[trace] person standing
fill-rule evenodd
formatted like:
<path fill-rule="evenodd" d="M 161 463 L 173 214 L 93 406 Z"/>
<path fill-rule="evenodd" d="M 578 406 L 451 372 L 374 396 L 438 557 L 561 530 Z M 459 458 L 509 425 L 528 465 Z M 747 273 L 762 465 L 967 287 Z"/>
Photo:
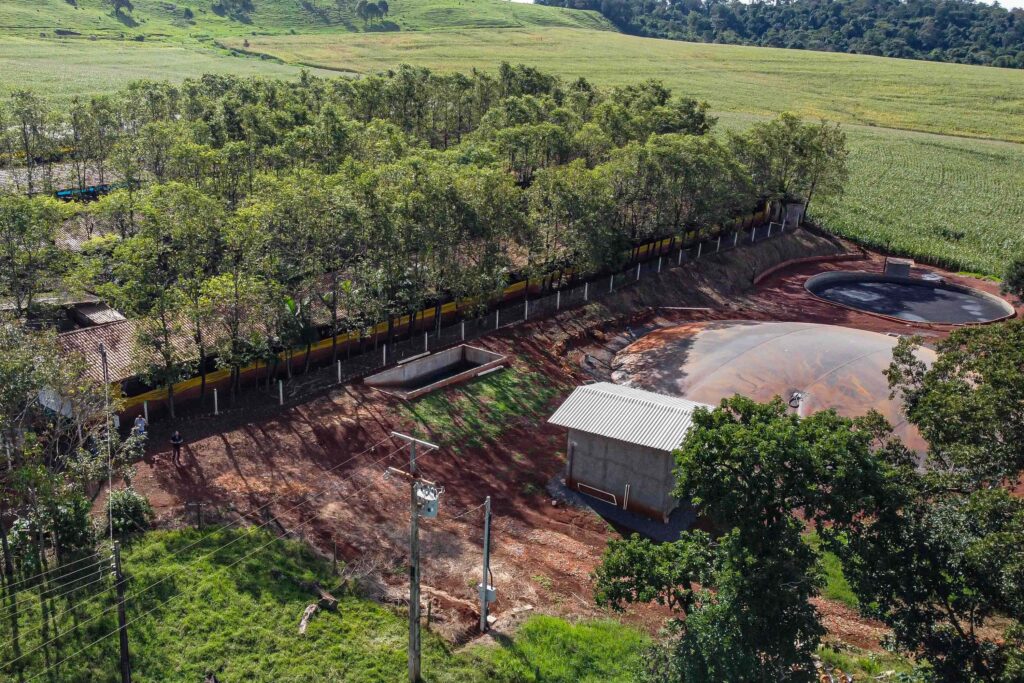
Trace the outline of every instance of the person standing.
<path fill-rule="evenodd" d="M 143 415 L 138 415 L 134 420 L 133 429 L 133 433 L 137 436 L 142 437 L 146 436 L 147 422 Z"/>
<path fill-rule="evenodd" d="M 179 431 L 175 429 L 170 438 L 170 443 L 172 447 L 172 461 L 176 466 L 181 467 L 182 465 L 180 458 L 182 445 L 184 441 Z"/>

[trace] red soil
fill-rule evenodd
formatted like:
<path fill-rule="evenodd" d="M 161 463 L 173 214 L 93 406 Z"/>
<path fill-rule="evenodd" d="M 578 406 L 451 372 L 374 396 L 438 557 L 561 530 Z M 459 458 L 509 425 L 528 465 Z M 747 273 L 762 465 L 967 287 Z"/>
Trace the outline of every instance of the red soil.
<path fill-rule="evenodd" d="M 260 509 L 273 498 L 268 510 L 287 530 L 301 529 L 304 538 L 328 556 L 335 543 L 349 566 L 380 598 L 400 602 L 406 593 L 405 561 L 408 538 L 408 489 L 405 482 L 381 477 L 386 466 L 406 466 L 407 456 L 386 435 L 413 428 L 397 399 L 355 384 L 271 416 L 233 425 L 209 418 L 180 426 L 187 442 L 182 469 L 171 464 L 165 434 L 158 424 L 149 453 L 139 467 L 134 485 L 151 499 L 164 525 L 175 525 L 187 520 L 184 504 L 197 501 L 207 502 L 207 516 L 264 523 Z M 564 433 L 541 420 L 523 419 L 477 449 L 444 447 L 419 459 L 422 476 L 445 486 L 440 516 L 421 525 L 424 595 L 433 601 L 435 626 L 454 639 L 468 638 L 477 619 L 475 586 L 480 579 L 481 511 L 465 513 L 492 495 L 494 520 L 492 569 L 499 596 L 494 612 L 501 623 L 530 608 L 567 616 L 597 616 L 589 575 L 597 565 L 606 541 L 617 534 L 591 511 L 553 505 L 543 487 L 563 469 Z M 585 355 L 608 356 L 607 344 L 627 325 L 741 318 L 831 323 L 884 332 L 919 333 L 936 337 L 948 334 L 949 328 L 903 324 L 833 306 L 810 296 L 803 288 L 805 278 L 824 269 L 881 268 L 882 257 L 872 254 L 863 262 L 798 266 L 773 275 L 751 292 L 728 300 L 722 295 L 709 313 L 646 308 L 605 324 L 589 309 L 563 312 L 559 317 L 530 323 L 475 342 L 510 357 L 514 366 L 538 368 L 558 391 L 550 410 L 591 374 L 578 363 Z M 863 647 L 876 648 L 883 628 L 838 605 L 818 600 L 832 636 Z M 628 618 L 654 631 L 667 614 L 655 607 L 630 611 Z M 610 308 L 630 309 L 650 296 L 627 289 Z M 993 285 L 943 273 L 951 279 L 992 292 Z M 664 281 L 688 277 L 673 268 L 661 276 Z M 695 301 L 672 304 L 706 306 L 708 295 Z M 364 455 L 349 459 L 382 440 L 383 444 Z M 311 503 L 304 497 L 327 492 Z M 459 387 L 444 390 L 454 398 Z M 615 318 L 605 309 L 596 315 Z"/>

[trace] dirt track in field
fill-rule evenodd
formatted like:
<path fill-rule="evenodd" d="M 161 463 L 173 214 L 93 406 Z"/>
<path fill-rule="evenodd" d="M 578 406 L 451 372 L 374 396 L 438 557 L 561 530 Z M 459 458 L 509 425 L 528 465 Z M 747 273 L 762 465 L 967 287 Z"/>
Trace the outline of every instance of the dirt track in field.
<path fill-rule="evenodd" d="M 880 270 L 882 257 L 869 254 L 864 261 L 797 266 L 776 274 L 751 291 L 749 274 L 786 258 L 835 250 L 835 244 L 803 233 L 785 237 L 790 246 L 767 245 L 707 259 L 707 267 L 674 268 L 600 303 L 503 331 L 474 343 L 509 355 L 514 369 L 541 373 L 554 394 L 539 415 L 511 419 L 497 438 L 484 437 L 477 446 L 451 442 L 419 459 L 422 476 L 445 486 L 440 517 L 421 524 L 424 600 L 430 599 L 434 628 L 459 643 L 472 636 L 477 618 L 475 585 L 480 581 L 481 510 L 475 509 L 488 494 L 493 498 L 492 568 L 500 596 L 493 610 L 500 629 L 531 610 L 571 617 L 600 615 L 593 602 L 590 576 L 613 529 L 589 509 L 554 505 L 544 488 L 563 471 L 564 433 L 543 420 L 582 381 L 604 378 L 606 361 L 631 340 L 624 334 L 692 321 L 726 319 L 780 320 L 831 323 L 882 332 L 919 333 L 936 340 L 951 328 L 903 324 L 843 309 L 812 298 L 803 289 L 803 280 L 813 273 L 836 269 Z M 416 427 L 399 400 L 360 385 L 349 385 L 268 417 L 225 424 L 208 418 L 179 426 L 187 441 L 182 468 L 173 465 L 166 447 L 166 427 L 154 425 L 152 445 L 135 478 L 135 486 L 150 498 L 163 525 L 190 523 L 186 503 L 204 501 L 207 519 L 244 520 L 303 537 L 327 557 L 334 548 L 373 595 L 398 604 L 406 597 L 409 502 L 408 484 L 382 475 L 386 468 L 408 466 L 408 456 L 388 435 L 391 430 L 408 431 Z M 833 602 L 816 601 L 832 637 L 863 648 L 877 649 L 882 627 Z M 628 619 L 654 631 L 667 614 L 653 607 L 629 611 Z M 993 285 L 950 276 L 954 280 L 993 292 Z M 461 395 L 458 385 L 444 391 L 453 404 Z M 686 311 L 668 307 L 709 307 L 710 311 Z M 445 434 L 427 434 L 426 438 L 444 442 Z"/>

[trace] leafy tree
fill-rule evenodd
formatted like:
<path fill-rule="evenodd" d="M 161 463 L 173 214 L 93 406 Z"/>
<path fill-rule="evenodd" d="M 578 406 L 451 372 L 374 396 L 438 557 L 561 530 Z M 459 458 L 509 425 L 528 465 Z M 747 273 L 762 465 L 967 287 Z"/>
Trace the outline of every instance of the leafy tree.
<path fill-rule="evenodd" d="M 1001 289 L 1004 294 L 1011 294 L 1017 297 L 1020 301 L 1024 302 L 1024 256 L 1020 256 L 1012 260 L 1008 265 L 1003 278 Z"/>
<path fill-rule="evenodd" d="M 804 526 L 797 513 L 816 524 L 824 538 L 837 542 L 837 527 L 849 532 L 861 525 L 861 511 L 899 486 L 910 459 L 899 445 L 884 440 L 889 428 L 875 415 L 854 422 L 827 410 L 802 419 L 788 411 L 781 399 L 762 405 L 739 396 L 724 400 L 715 411 L 696 411 L 691 429 L 676 456 L 677 496 L 693 504 L 725 532 L 712 542 L 701 532 L 686 532 L 679 541 L 656 550 L 638 539 L 611 544 L 597 573 L 597 598 L 612 604 L 654 600 L 671 604 L 686 617 L 672 625 L 676 636 L 666 652 L 649 657 L 652 667 L 678 680 L 770 681 L 781 680 L 813 680 L 814 668 L 811 657 L 823 632 L 816 610 L 807 602 L 819 586 L 817 553 L 800 539 Z M 715 588 L 715 593 L 693 590 L 696 583 Z"/>
<path fill-rule="evenodd" d="M 874 522 L 843 546 L 844 572 L 868 615 L 880 619 L 893 629 L 893 645 L 926 660 L 939 680 L 1006 682 L 1018 680 L 1024 669 L 1024 605 L 1021 600 L 1021 589 L 1024 585 L 1024 503 L 1003 489 L 981 489 L 968 494 L 931 492 L 926 489 L 913 496 L 896 496 L 882 502 L 874 511 Z M 998 616 L 1004 625 L 1002 638 L 992 639 L 982 629 Z"/>
<path fill-rule="evenodd" d="M 1008 481 L 1015 482 L 1024 468 L 1024 423 L 1021 413 L 1024 399 L 1024 322 L 1015 320 L 1001 325 L 968 327 L 956 331 L 936 346 L 938 359 L 929 367 L 914 354 L 919 339 L 903 339 L 894 350 L 893 362 L 887 373 L 892 390 L 902 398 L 907 419 L 918 427 L 929 446 L 927 459 L 937 485 L 956 490 L 971 490 L 999 486 Z"/>
<path fill-rule="evenodd" d="M 748 167 L 752 173 L 755 187 L 762 198 L 809 203 L 815 195 L 832 195 L 840 192 L 848 174 L 846 163 L 848 154 L 845 145 L 845 136 L 837 124 L 806 124 L 798 117 L 789 113 L 784 113 L 772 121 L 752 126 L 745 134 L 732 136 L 733 147 L 737 155 Z"/>
<path fill-rule="evenodd" d="M 54 285 L 66 259 L 64 254 L 56 245 L 57 234 L 63 221 L 70 213 L 70 209 L 53 198 L 0 194 L 0 295 L 10 300 L 18 317 L 23 319 L 29 317 L 39 294 Z"/>
<path fill-rule="evenodd" d="M 26 182 L 25 191 L 31 195 L 39 189 L 36 181 L 38 164 L 44 160 L 48 160 L 52 150 L 52 142 L 50 138 L 48 125 L 51 119 L 51 113 L 44 100 L 33 92 L 22 90 L 12 92 L 9 113 L 13 128 L 12 132 L 16 139 L 15 148 L 24 165 Z"/>

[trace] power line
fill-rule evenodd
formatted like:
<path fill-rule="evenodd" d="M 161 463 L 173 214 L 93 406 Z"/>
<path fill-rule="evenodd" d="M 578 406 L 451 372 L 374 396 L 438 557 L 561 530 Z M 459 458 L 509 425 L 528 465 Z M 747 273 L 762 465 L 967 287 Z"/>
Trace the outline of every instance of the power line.
<path fill-rule="evenodd" d="M 44 600 L 56 600 L 88 587 L 105 579 L 106 574 L 83 585 L 71 588 L 56 594 L 32 596 Z M 19 616 L 29 609 L 27 605 L 25 608 L 16 608 L 10 611 L 1 618 L 6 618 Z M 31 606 L 34 603 L 26 603 Z"/>
<path fill-rule="evenodd" d="M 42 643 L 23 653 L 16 658 L 0 665 L 0 668 L 5 668 L 59 639 L 58 637 Z M 219 552 L 242 539 L 240 536 L 189 562 L 187 566 L 192 565 Z M 173 575 L 168 575 L 131 594 L 128 598 L 133 599 L 142 594 L 167 581 Z M 289 512 L 314 499 L 336 489 L 339 484 L 335 484 L 332 488 L 306 497 L 307 498 L 284 511 Z M 72 630 L 76 630 L 98 619 L 116 607 L 116 604 L 86 620 L 77 624 Z M 393 455 L 403 450 L 404 446 L 396 449 L 377 460 L 373 461 L 370 465 L 375 465 L 389 458 Z M 245 532 L 249 533 L 267 526 L 273 520 L 269 520 L 257 526 L 248 528 Z M 184 548 L 167 556 L 169 557 L 181 552 Z M 199 540 L 189 545 L 193 547 Z"/>
<path fill-rule="evenodd" d="M 103 596 L 106 591 L 111 587 L 107 586 L 91 595 L 82 599 L 57 613 L 49 615 L 49 620 L 56 620 L 64 615 L 74 611 L 83 605 Z M 42 629 L 44 624 L 39 624 L 38 626 L 30 627 L 23 631 L 22 635 L 28 634 Z M 0 648 L 5 647 L 14 642 L 14 638 L 0 644 Z M 101 580 L 109 579 L 109 575 L 104 575 Z"/>
<path fill-rule="evenodd" d="M 69 563 L 50 569 L 44 571 L 29 577 L 21 579 L 13 583 L 7 584 L 7 589 L 13 588 L 41 577 L 54 571 L 62 570 L 75 565 L 92 558 L 100 556 L 100 552 L 95 552 L 91 554 Z M 104 561 L 109 558 L 102 558 L 100 562 Z"/>
<path fill-rule="evenodd" d="M 49 666 L 26 680 L 30 682 L 35 680 L 49 671 L 61 665 L 102 641 L 120 632 L 120 627 L 100 637 L 59 661 Z M 143 613 L 127 621 L 125 626 L 130 625 L 186 594 L 182 592 L 172 596 Z M 217 570 L 216 573 L 221 573 L 262 551 L 280 539 L 275 537 L 255 550 L 236 560 L 230 564 Z M 373 484 L 372 482 L 350 494 L 355 496 L 370 488 Z M 311 523 L 313 518 L 299 524 L 295 528 L 301 528 Z M 334 485 L 330 490 L 323 491 L 315 496 L 322 495 L 336 489 L 338 485 Z M 6 668 L 18 659 L 5 664 L 2 668 Z M 389 454 L 397 453 L 401 448 Z"/>
<path fill-rule="evenodd" d="M 486 502 L 479 505 L 470 508 L 457 515 L 447 518 L 451 521 L 457 520 L 485 507 Z"/>

